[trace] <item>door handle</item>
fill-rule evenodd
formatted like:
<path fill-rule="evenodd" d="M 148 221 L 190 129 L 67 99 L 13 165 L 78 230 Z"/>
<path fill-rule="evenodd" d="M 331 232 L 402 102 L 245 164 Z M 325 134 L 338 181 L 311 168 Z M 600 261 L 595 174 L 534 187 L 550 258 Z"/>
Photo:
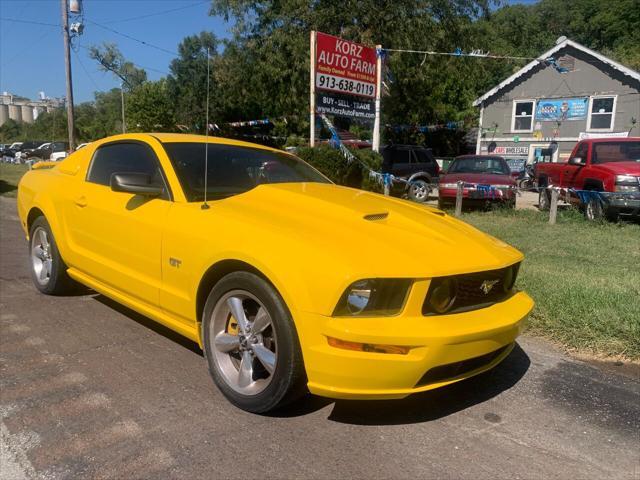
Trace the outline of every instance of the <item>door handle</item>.
<path fill-rule="evenodd" d="M 83 208 L 87 206 L 87 202 L 86 197 L 82 196 L 78 197 L 74 200 L 74 201 L 77 206 Z"/>

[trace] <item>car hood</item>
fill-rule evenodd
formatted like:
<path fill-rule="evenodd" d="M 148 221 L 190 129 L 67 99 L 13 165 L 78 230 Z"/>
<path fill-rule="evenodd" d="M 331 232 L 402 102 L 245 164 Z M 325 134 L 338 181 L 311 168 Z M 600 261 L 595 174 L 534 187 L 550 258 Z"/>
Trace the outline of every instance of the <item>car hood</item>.
<path fill-rule="evenodd" d="M 440 176 L 440 183 L 454 183 L 461 181 L 468 183 L 472 183 L 492 185 L 511 185 L 516 183 L 511 175 L 488 174 L 478 173 L 453 173 Z"/>
<path fill-rule="evenodd" d="M 593 168 L 613 174 L 620 175 L 626 174 L 631 175 L 635 175 L 640 176 L 640 162 L 628 161 L 623 162 L 610 162 L 598 164 L 593 165 Z"/>
<path fill-rule="evenodd" d="M 300 265 L 304 269 L 306 257 L 313 256 L 314 262 L 323 259 L 340 268 L 357 271 L 360 275 L 415 277 L 413 278 L 447 275 L 498 268 L 514 263 L 522 259 L 522 254 L 506 244 L 434 208 L 422 206 L 411 202 L 331 184 L 307 183 L 263 185 L 220 202 L 231 223 L 239 222 L 238 229 L 249 224 L 254 236 L 273 235 L 276 230 L 282 243 L 295 242 L 290 252 L 303 252 Z"/>

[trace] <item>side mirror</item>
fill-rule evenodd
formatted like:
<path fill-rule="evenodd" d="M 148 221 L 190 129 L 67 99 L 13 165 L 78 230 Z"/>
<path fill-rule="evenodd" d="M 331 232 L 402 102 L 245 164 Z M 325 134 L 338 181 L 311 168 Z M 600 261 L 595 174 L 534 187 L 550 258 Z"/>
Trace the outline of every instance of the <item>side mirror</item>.
<path fill-rule="evenodd" d="M 131 193 L 144 196 L 153 197 L 161 196 L 164 191 L 163 185 L 151 183 L 151 176 L 143 173 L 113 173 L 111 177 L 110 184 L 112 191 Z"/>
<path fill-rule="evenodd" d="M 586 162 L 583 158 L 579 157 L 574 157 L 570 158 L 568 163 L 571 165 L 583 166 Z"/>

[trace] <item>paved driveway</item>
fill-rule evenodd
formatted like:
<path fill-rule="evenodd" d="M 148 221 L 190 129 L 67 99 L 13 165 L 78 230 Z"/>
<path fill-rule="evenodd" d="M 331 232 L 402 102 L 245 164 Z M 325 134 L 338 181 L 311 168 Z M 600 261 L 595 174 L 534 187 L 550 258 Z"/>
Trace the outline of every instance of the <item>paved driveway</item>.
<path fill-rule="evenodd" d="M 0 199 L 0 430 L 1 438 L 0 479 L 40 478 L 208 478 L 467 478 L 471 479 L 522 478 L 640 478 L 640 383 L 633 369 L 621 376 L 614 367 L 604 370 L 570 359 L 541 340 L 525 338 L 510 356 L 493 371 L 459 384 L 400 401 L 346 402 L 310 397 L 284 412 L 269 417 L 247 414 L 229 405 L 211 383 L 201 352 L 194 344 L 93 292 L 59 299 L 38 294 L 31 285 L 27 268 L 26 246 L 17 222 L 14 200 Z"/>

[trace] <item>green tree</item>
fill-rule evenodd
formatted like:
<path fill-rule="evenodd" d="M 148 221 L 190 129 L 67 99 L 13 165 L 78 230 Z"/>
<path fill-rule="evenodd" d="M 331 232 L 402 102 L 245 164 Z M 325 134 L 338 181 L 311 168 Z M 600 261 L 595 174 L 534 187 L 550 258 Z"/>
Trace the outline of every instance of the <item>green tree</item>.
<path fill-rule="evenodd" d="M 104 71 L 109 71 L 119 78 L 122 82 L 124 87 L 129 90 L 133 89 L 144 82 L 147 78 L 146 70 L 138 68 L 131 62 L 126 60 L 116 45 L 111 43 L 103 43 L 103 46 L 91 46 L 89 50 L 89 56 L 100 64 L 100 69 Z"/>
<path fill-rule="evenodd" d="M 214 97 L 221 95 L 216 89 L 213 72 L 217 51 L 218 41 L 212 32 L 201 32 L 200 34 L 187 37 L 178 46 L 179 57 L 173 60 L 170 65 L 170 74 L 167 79 L 167 88 L 170 96 L 173 100 L 175 116 L 177 122 L 193 129 L 204 131 L 205 117 L 207 70 L 207 49 L 209 49 L 210 65 L 210 89 L 211 97 L 210 120 L 214 121 L 213 109 Z"/>
<path fill-rule="evenodd" d="M 174 128 L 174 119 L 173 108 L 174 104 L 170 99 L 167 86 L 167 81 L 163 79 L 155 82 L 149 81 L 143 83 L 130 92 L 127 98 L 127 116 L 128 130 L 133 131 L 172 131 Z"/>

